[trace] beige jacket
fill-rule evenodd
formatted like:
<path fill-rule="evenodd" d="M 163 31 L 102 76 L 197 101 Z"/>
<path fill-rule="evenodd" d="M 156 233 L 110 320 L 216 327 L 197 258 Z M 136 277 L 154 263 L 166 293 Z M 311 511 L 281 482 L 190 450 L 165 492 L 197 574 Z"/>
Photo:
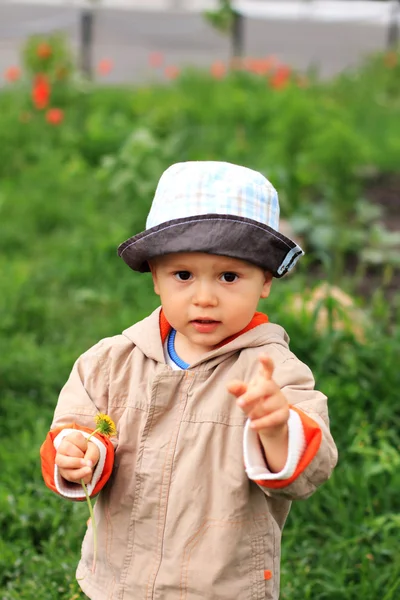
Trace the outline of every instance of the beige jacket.
<path fill-rule="evenodd" d="M 82 589 L 93 600 L 276 600 L 279 596 L 279 576 L 281 532 L 293 499 L 307 497 L 328 478 L 337 460 L 336 448 L 329 431 L 326 397 L 315 390 L 311 371 L 289 351 L 287 335 L 281 327 L 271 324 L 260 325 L 207 355 L 183 371 L 172 370 L 165 362 L 160 334 L 158 311 L 117 336 L 103 340 L 79 358 L 59 398 L 52 429 L 75 424 L 94 429 L 93 416 L 99 411 L 109 414 L 117 425 L 118 436 L 112 475 L 96 499 L 95 514 L 99 535 L 99 551 L 95 573 L 91 572 L 93 545 L 91 524 L 86 532 L 77 573 Z M 245 416 L 225 389 L 227 382 L 236 378 L 249 380 L 258 367 L 257 358 L 261 350 L 269 353 L 275 364 L 274 378 L 292 406 L 299 410 L 306 433 L 307 447 L 294 476 L 289 481 L 256 483 L 247 476 L 244 463 L 242 438 Z"/>

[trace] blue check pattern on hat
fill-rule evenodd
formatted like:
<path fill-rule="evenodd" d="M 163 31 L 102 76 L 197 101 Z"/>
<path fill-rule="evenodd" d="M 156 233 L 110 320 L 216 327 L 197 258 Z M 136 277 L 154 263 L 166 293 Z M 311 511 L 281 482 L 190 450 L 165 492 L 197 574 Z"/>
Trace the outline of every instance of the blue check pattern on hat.
<path fill-rule="evenodd" d="M 165 171 L 160 179 L 146 224 L 146 230 L 171 220 L 207 214 L 222 214 L 251 219 L 277 230 L 279 226 L 279 204 L 277 192 L 271 183 L 260 173 L 245 167 L 224 162 L 208 161 L 180 163 L 174 164 Z"/>
<path fill-rule="evenodd" d="M 248 168 L 224 162 L 201 161 L 174 164 L 166 170 L 160 179 L 148 217 L 145 230 L 129 238 L 118 247 L 118 254 L 135 271 L 146 272 L 150 270 L 149 261 L 159 256 L 177 253 L 200 252 L 231 257 L 251 263 L 279 278 L 291 270 L 304 253 L 297 243 L 279 232 L 279 205 L 277 192 L 272 185 L 262 174 Z"/>

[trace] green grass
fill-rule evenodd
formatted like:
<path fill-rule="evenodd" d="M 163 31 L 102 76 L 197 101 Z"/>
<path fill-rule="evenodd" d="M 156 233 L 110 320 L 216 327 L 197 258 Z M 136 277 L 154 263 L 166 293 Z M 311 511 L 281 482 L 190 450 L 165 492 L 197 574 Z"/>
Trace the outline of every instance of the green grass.
<path fill-rule="evenodd" d="M 347 149 L 356 148 L 359 136 L 368 141 L 366 155 L 379 168 L 393 170 L 400 164 L 393 136 L 396 110 L 394 99 L 388 110 L 375 106 L 372 123 L 352 137 L 351 129 L 314 137 L 314 121 L 333 109 L 336 125 L 340 119 L 338 108 L 350 87 L 364 116 L 370 113 L 365 101 L 366 82 L 340 80 L 326 93 L 316 85 L 308 106 L 304 96 L 265 97 L 265 82 L 241 74 L 236 82 L 214 83 L 199 75 L 188 76 L 169 88 L 93 90 L 74 104 L 64 128 L 51 130 L 38 121 L 26 128 L 17 118 L 24 101 L 23 95 L 0 94 L 0 189 L 0 453 L 1 475 L 0 498 L 0 600 L 76 600 L 82 596 L 73 577 L 87 518 L 87 506 L 61 500 L 45 488 L 40 475 L 39 448 L 47 432 L 59 391 L 78 355 L 102 337 L 114 335 L 149 313 L 158 303 L 149 276 L 133 274 L 116 255 L 117 245 L 143 227 L 154 187 L 163 169 L 176 160 L 203 158 L 228 159 L 271 171 L 283 183 L 282 202 L 315 202 L 310 190 L 324 188 L 323 174 L 329 174 L 332 189 L 342 176 L 355 177 L 339 159 L 340 140 L 348 141 Z M 310 500 L 295 503 L 284 532 L 282 563 L 282 598 L 293 600 L 397 600 L 400 596 L 400 564 L 398 546 L 400 523 L 400 445 L 399 372 L 400 337 L 396 309 L 388 310 L 384 291 L 377 290 L 364 305 L 371 322 L 363 344 L 348 334 L 329 331 L 317 333 L 314 316 L 294 312 L 290 298 L 314 283 L 306 260 L 294 276 L 274 283 L 270 299 L 260 305 L 273 321 L 281 323 L 290 333 L 292 349 L 314 370 L 318 386 L 330 397 L 331 426 L 339 449 L 339 464 L 331 479 Z M 358 118 L 355 104 L 348 102 L 345 119 Z M 275 122 L 280 107 L 287 107 L 287 121 Z M 329 139 L 333 155 L 318 150 L 325 139 Z M 372 154 L 373 138 L 388 143 Z M 387 138 L 377 123 L 381 115 L 386 127 L 391 127 Z M 354 161 L 366 156 L 355 149 Z"/>

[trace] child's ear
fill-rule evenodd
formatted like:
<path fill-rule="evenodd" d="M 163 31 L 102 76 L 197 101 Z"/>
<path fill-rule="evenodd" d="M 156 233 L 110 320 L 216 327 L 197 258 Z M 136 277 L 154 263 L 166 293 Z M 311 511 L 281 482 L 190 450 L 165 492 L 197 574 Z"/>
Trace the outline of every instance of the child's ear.
<path fill-rule="evenodd" d="M 264 274 L 265 280 L 262 289 L 261 293 L 260 298 L 266 298 L 269 296 L 271 288 L 273 277 L 271 272 L 265 271 Z"/>
<path fill-rule="evenodd" d="M 154 262 L 150 261 L 148 261 L 149 267 L 152 275 L 153 281 L 154 290 L 157 295 L 159 295 L 159 288 L 158 283 L 156 266 Z"/>

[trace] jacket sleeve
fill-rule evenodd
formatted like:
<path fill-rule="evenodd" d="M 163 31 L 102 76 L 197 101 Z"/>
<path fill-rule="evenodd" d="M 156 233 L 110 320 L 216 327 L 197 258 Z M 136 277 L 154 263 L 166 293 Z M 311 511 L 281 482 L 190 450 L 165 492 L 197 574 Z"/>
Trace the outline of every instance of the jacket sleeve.
<path fill-rule="evenodd" d="M 337 462 L 337 450 L 329 429 L 329 421 L 326 396 L 314 389 L 315 383 L 311 370 L 293 355 L 275 366 L 273 377 L 287 399 L 291 410 L 299 416 L 303 430 L 305 442 L 303 451 L 293 474 L 285 479 L 254 479 L 267 495 L 274 496 L 282 496 L 291 500 L 307 498 L 325 481 L 329 478 L 333 469 Z"/>
<path fill-rule="evenodd" d="M 244 430 L 243 443 L 243 449 L 246 471 L 249 478 L 255 481 L 265 480 L 282 480 L 289 479 L 295 472 L 306 447 L 305 433 L 300 415 L 294 408 L 289 409 L 288 430 L 288 446 L 286 463 L 280 472 L 271 472 L 268 467 L 260 438 L 257 432 L 251 428 L 251 420 L 247 419 Z"/>
<path fill-rule="evenodd" d="M 108 399 L 108 373 L 106 355 L 103 348 L 104 340 L 81 356 L 74 365 L 70 375 L 59 396 L 53 420 L 50 431 L 40 449 L 42 473 L 46 485 L 55 492 L 75 500 L 81 500 L 85 498 L 83 494 L 73 492 L 73 485 L 60 478 L 55 462 L 57 442 L 65 429 L 79 429 L 85 436 L 96 428 L 94 418 L 99 412 L 107 413 Z M 96 495 L 104 486 L 111 474 L 113 465 L 115 440 L 110 440 L 96 434 L 96 444 L 104 446 L 104 451 L 100 450 L 101 456 L 101 470 L 97 468 L 95 485 L 91 488 L 91 495 Z M 70 493 L 62 491 L 70 489 Z"/>

